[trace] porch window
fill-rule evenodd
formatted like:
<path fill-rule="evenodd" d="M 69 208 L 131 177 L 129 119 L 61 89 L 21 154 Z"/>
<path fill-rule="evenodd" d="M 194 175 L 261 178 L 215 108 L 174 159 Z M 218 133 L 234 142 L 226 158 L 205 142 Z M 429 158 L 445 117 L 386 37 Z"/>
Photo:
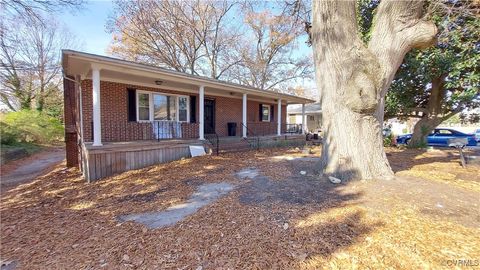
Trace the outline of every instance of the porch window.
<path fill-rule="evenodd" d="M 169 96 L 156 94 L 153 94 L 154 114 L 154 120 L 176 120 L 176 97 Z"/>
<path fill-rule="evenodd" d="M 295 124 L 296 122 L 296 115 L 290 115 L 289 118 L 289 123 L 291 124 Z"/>
<path fill-rule="evenodd" d="M 143 93 L 139 93 L 138 96 L 138 116 L 139 120 L 150 120 L 150 109 L 149 94 Z"/>
<path fill-rule="evenodd" d="M 188 121 L 188 99 L 189 98 L 180 96 L 179 98 L 178 96 L 179 112 L 179 121 L 183 122 L 184 121 Z"/>
<path fill-rule="evenodd" d="M 261 121 L 266 122 L 270 122 L 270 105 L 263 105 L 262 103 L 262 117 Z"/>
<path fill-rule="evenodd" d="M 188 121 L 189 109 L 189 100 L 187 96 L 168 95 L 151 92 L 137 91 L 137 99 L 138 121 L 175 121 L 184 122 Z"/>

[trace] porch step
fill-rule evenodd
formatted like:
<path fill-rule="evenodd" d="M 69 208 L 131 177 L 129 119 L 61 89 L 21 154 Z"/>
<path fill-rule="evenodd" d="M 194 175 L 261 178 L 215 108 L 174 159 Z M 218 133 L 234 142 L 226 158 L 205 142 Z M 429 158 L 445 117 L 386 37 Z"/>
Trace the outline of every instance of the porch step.
<path fill-rule="evenodd" d="M 219 147 L 219 151 L 222 152 L 232 152 L 243 151 L 247 151 L 251 149 L 249 143 L 243 139 L 239 139 L 241 140 L 235 140 L 221 141 Z"/>
<path fill-rule="evenodd" d="M 225 153 L 228 152 L 240 152 L 252 150 L 253 149 L 249 146 L 231 146 L 227 147 L 223 147 L 219 149 L 219 152 Z"/>
<path fill-rule="evenodd" d="M 221 153 L 240 152 L 244 151 L 248 151 L 252 149 L 248 141 L 240 137 L 221 137 L 223 138 L 219 138 L 219 152 Z"/>

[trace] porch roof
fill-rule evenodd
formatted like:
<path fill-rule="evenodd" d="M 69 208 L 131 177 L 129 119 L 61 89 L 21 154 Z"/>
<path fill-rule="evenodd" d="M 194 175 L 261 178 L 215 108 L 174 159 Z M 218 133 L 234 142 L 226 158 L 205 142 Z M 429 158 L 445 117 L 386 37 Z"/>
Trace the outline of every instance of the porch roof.
<path fill-rule="evenodd" d="M 322 113 L 321 106 L 320 102 L 315 102 L 317 103 L 313 103 L 305 105 L 305 113 L 308 114 L 317 114 Z M 292 105 L 287 107 L 287 114 L 289 115 L 302 114 L 302 107 L 299 105 Z"/>
<path fill-rule="evenodd" d="M 261 101 L 274 102 L 281 98 L 283 104 L 304 104 L 313 103 L 314 100 L 301 97 L 272 91 L 268 91 L 206 77 L 188 74 L 159 67 L 142 64 L 110 57 L 70 50 L 62 50 L 62 63 L 64 74 L 70 76 L 81 75 L 82 79 L 91 78 L 91 67 L 95 66 L 101 69 L 101 80 L 162 89 L 173 90 L 190 93 L 198 93 L 199 86 L 204 86 L 206 95 L 217 96 L 223 96 L 235 98 L 241 98 L 244 93 L 248 95 L 248 99 L 255 99 Z M 161 81 L 159 86 L 157 81 Z"/>

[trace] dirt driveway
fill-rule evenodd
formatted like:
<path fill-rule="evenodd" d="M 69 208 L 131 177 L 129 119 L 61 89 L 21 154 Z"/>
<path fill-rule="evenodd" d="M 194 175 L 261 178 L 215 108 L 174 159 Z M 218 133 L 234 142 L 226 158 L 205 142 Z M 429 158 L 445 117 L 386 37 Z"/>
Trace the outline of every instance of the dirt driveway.
<path fill-rule="evenodd" d="M 399 178 L 392 181 L 351 182 L 335 185 L 314 174 L 318 149 L 307 155 L 296 149 L 275 149 L 258 152 L 234 153 L 218 157 L 199 157 L 129 172 L 90 184 L 84 183 L 77 170 L 65 170 L 60 166 L 29 184 L 8 191 L 1 199 L 1 250 L 2 258 L 23 269 L 37 268 L 180 269 L 316 269 L 391 268 L 415 269 L 424 268 L 449 268 L 460 259 L 480 260 L 480 232 L 479 181 L 480 169 L 473 167 L 461 169 L 454 151 L 440 157 L 415 150 L 391 151 L 389 157 Z M 132 221 L 121 223 L 117 217 L 139 212 L 160 211 L 185 203 L 198 187 L 206 183 L 228 183 L 235 187 L 230 193 L 171 226 L 153 229 Z M 428 171 L 438 174 L 441 180 L 415 177 Z M 239 177 L 238 173 L 247 168 L 258 172 L 248 177 Z M 445 168 L 448 178 L 441 175 L 442 170 L 424 166 L 437 166 Z"/>
<path fill-rule="evenodd" d="M 4 191 L 19 184 L 28 182 L 34 179 L 38 176 L 46 173 L 50 169 L 65 159 L 65 155 L 64 148 L 57 147 L 55 148 L 51 147 L 43 150 L 28 157 L 18 160 L 16 160 L 2 166 L 1 178 L 0 180 L 1 190 Z"/>

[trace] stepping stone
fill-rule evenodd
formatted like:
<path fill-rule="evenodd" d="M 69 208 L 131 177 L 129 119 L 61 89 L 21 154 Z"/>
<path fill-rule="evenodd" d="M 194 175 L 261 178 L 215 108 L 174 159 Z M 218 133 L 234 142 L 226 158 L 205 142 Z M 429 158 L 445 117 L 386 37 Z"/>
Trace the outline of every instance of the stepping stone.
<path fill-rule="evenodd" d="M 142 213 L 119 216 L 118 218 L 121 222 L 132 221 L 143 224 L 152 229 L 171 226 L 182 220 L 186 217 L 193 214 L 203 207 L 214 202 L 234 189 L 234 186 L 225 182 L 219 183 L 210 183 L 199 186 L 196 192 L 184 203 L 172 206 L 163 211 Z"/>
<path fill-rule="evenodd" d="M 240 171 L 236 173 L 236 176 L 241 179 L 245 179 L 248 178 L 253 179 L 259 175 L 259 173 L 258 169 L 254 168 L 245 168 Z"/>

